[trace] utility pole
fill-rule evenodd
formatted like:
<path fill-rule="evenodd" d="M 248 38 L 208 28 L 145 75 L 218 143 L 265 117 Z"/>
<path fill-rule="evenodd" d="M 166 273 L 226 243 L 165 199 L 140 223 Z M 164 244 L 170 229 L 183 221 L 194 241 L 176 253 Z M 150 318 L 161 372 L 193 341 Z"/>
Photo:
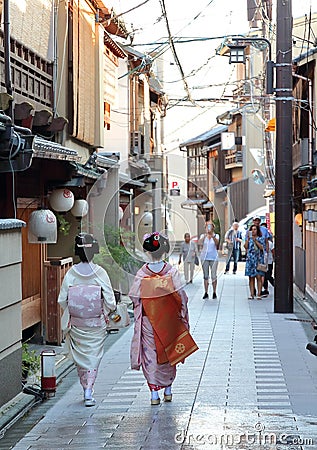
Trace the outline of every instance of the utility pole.
<path fill-rule="evenodd" d="M 274 307 L 274 313 L 293 313 L 293 232 L 292 197 L 292 75 L 292 0 L 277 0 L 277 11 L 276 69 L 276 160 L 275 205 L 275 274 Z"/>
<path fill-rule="evenodd" d="M 11 96 L 12 94 L 11 66 L 10 51 L 10 7 L 9 0 L 4 0 L 3 9 L 3 13 L 4 21 L 3 19 L 4 29 L 4 56 L 5 62 L 4 66 L 5 84 L 6 90 L 8 95 Z M 13 114 L 12 101 L 10 101 L 8 112 L 8 114 L 11 118 L 13 123 Z"/>

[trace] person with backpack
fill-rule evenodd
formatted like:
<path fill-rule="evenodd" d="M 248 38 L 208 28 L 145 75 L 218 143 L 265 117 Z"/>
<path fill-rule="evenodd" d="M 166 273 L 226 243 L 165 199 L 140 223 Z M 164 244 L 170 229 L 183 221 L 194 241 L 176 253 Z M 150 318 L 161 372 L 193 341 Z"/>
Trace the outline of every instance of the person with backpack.
<path fill-rule="evenodd" d="M 231 258 L 233 258 L 233 274 L 236 274 L 237 270 L 237 265 L 240 257 L 240 253 L 242 240 L 242 234 L 239 230 L 239 223 L 235 221 L 230 229 L 226 232 L 225 237 L 225 241 L 227 245 L 228 253 L 226 264 L 225 273 L 226 275 L 229 271 Z"/>

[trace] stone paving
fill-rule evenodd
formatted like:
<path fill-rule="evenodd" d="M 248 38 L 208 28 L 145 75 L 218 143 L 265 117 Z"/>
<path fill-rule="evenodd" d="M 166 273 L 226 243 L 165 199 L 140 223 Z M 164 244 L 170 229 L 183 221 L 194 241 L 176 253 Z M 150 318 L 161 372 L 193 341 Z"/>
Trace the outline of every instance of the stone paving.
<path fill-rule="evenodd" d="M 105 354 L 95 388 L 96 406 L 88 409 L 83 406 L 82 392 L 77 380 L 14 448 L 18 450 L 53 449 L 133 449 L 137 450 L 172 449 L 255 449 L 312 450 L 317 448 L 317 359 L 304 349 L 315 333 L 303 314 L 273 314 L 273 293 L 267 299 L 248 301 L 248 280 L 243 275 L 243 266 L 240 262 L 240 270 L 237 275 L 220 275 L 218 283 L 218 300 L 202 300 L 203 288 L 201 273 L 197 273 L 193 284 L 186 287 L 190 302 L 189 306 L 191 331 L 200 348 L 185 363 L 178 366 L 177 378 L 173 386 L 173 401 L 155 406 L 150 405 L 148 388 L 141 372 L 131 371 L 129 367 L 129 349 L 132 333 L 132 327 L 125 332 Z"/>

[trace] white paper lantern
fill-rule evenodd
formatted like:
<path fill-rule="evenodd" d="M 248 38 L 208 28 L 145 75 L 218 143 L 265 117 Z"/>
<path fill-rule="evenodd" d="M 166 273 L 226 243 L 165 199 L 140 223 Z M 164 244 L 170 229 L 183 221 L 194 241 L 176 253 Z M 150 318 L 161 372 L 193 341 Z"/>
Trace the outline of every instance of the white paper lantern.
<path fill-rule="evenodd" d="M 57 220 L 53 212 L 47 209 L 40 209 L 31 213 L 28 224 L 28 243 L 57 243 Z"/>
<path fill-rule="evenodd" d="M 71 210 L 71 213 L 74 217 L 81 218 L 86 216 L 88 212 L 89 207 L 87 201 L 83 199 L 77 199 L 79 200 L 75 200 L 74 205 Z"/>
<path fill-rule="evenodd" d="M 123 209 L 120 205 L 119 208 L 119 221 L 121 221 L 123 217 L 124 213 Z"/>
<path fill-rule="evenodd" d="M 140 225 L 146 227 L 151 227 L 153 223 L 153 216 L 151 212 L 145 212 L 142 216 L 140 220 Z"/>
<path fill-rule="evenodd" d="M 58 189 L 53 191 L 49 198 L 49 200 L 50 204 L 53 209 L 54 210 L 58 212 L 65 212 L 70 211 L 74 204 L 74 196 L 72 192 L 68 189 L 64 188 L 66 189 Z"/>

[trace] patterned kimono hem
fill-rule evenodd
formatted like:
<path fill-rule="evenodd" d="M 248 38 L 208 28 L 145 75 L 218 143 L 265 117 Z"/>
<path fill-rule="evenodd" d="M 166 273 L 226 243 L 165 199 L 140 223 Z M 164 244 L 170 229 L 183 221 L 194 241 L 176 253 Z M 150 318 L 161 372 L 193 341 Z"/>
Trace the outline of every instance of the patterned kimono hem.
<path fill-rule="evenodd" d="M 149 383 L 148 382 L 149 389 L 152 391 L 158 391 L 167 387 L 169 386 L 162 386 L 161 386 Z M 172 385 L 168 385 L 170 386 Z"/>

